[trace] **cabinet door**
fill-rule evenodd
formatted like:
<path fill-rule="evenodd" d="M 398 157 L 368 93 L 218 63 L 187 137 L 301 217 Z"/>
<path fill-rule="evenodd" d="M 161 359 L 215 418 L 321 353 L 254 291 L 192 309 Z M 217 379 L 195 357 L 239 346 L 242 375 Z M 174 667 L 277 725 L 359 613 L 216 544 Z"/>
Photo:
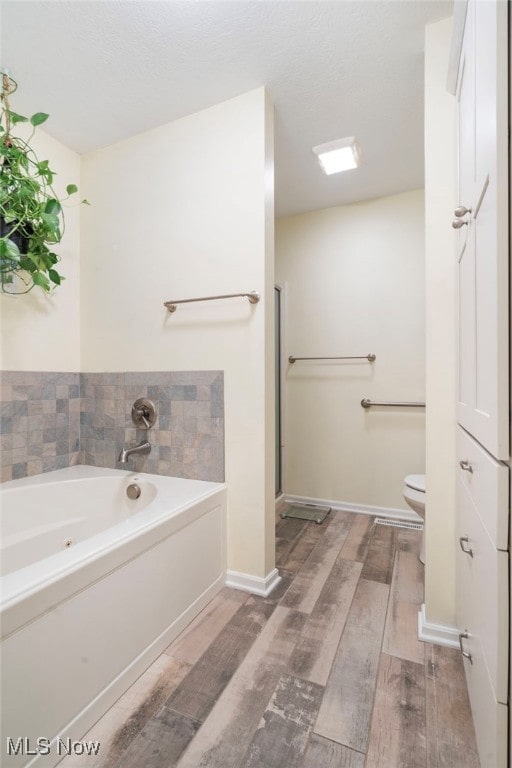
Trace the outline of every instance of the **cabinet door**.
<path fill-rule="evenodd" d="M 507 116 L 508 94 L 507 71 L 507 3 L 469 1 L 457 92 L 459 112 L 459 204 L 470 211 L 458 218 L 466 222 L 458 231 L 459 306 L 459 369 L 458 420 L 496 459 L 509 459 L 508 320 L 508 169 Z"/>

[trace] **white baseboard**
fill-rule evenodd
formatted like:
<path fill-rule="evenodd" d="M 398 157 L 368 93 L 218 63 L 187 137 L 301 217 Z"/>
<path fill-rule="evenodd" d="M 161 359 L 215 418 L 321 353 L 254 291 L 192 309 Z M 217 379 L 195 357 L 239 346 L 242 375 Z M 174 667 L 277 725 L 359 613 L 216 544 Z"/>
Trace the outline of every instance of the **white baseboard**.
<path fill-rule="evenodd" d="M 453 648 L 459 648 L 459 633 L 456 627 L 428 622 L 425 613 L 425 604 L 422 604 L 420 611 L 418 613 L 418 638 L 422 641 Z"/>
<path fill-rule="evenodd" d="M 286 502 L 285 496 L 283 492 L 281 492 L 275 499 L 275 508 L 276 510 Z"/>
<path fill-rule="evenodd" d="M 287 494 L 285 499 L 287 503 L 301 503 L 325 506 L 330 506 L 334 510 L 347 511 L 386 518 L 391 518 L 409 522 L 423 522 L 422 518 L 412 510 L 399 509 L 359 504 L 340 501 L 336 500 L 318 499 L 308 497 L 292 495 Z"/>
<path fill-rule="evenodd" d="M 281 580 L 278 570 L 274 568 L 266 577 L 259 577 L 248 574 L 228 570 L 226 574 L 226 586 L 242 590 L 263 597 L 268 597 L 273 590 Z"/>

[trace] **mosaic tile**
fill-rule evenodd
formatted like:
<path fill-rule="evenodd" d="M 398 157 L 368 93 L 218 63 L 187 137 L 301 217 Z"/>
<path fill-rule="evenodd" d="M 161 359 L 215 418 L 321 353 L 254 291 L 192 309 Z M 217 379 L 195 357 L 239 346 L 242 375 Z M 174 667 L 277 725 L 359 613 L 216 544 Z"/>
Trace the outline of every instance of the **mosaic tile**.
<path fill-rule="evenodd" d="M 9 450 L 12 448 L 13 436 L 11 432 L 7 434 L 0 434 L 0 451 Z"/>
<path fill-rule="evenodd" d="M 42 414 L 56 413 L 57 409 L 56 399 L 44 399 L 42 402 Z"/>
<path fill-rule="evenodd" d="M 160 446 L 170 447 L 172 444 L 172 432 L 165 430 L 160 430 L 158 435 L 159 441 Z"/>
<path fill-rule="evenodd" d="M 43 385 L 42 394 L 42 400 L 56 400 L 56 387 L 54 383 L 47 383 Z"/>
<path fill-rule="evenodd" d="M 0 386 L 0 401 L 4 401 L 7 402 L 13 399 L 13 389 L 12 385 L 3 383 Z"/>
<path fill-rule="evenodd" d="M 52 443 L 56 441 L 56 426 L 52 426 L 51 428 L 44 429 L 43 432 L 43 443 Z"/>
<path fill-rule="evenodd" d="M 0 440 L 2 480 L 32 475 L 79 463 L 85 463 L 97 466 L 116 467 L 121 448 L 149 439 L 153 447 L 151 454 L 130 457 L 127 468 L 183 477 L 222 481 L 224 477 L 224 434 L 223 373 L 218 371 L 188 371 L 156 372 L 77 373 L 59 372 L 4 372 L 0 374 L 0 425 L 2 433 Z M 154 401 L 157 413 L 156 425 L 148 431 L 136 429 L 130 416 L 134 399 L 146 397 Z"/>
<path fill-rule="evenodd" d="M 28 417 L 25 415 L 22 416 L 18 415 L 13 417 L 11 421 L 11 427 L 13 432 L 28 432 Z"/>
<path fill-rule="evenodd" d="M 4 482 L 12 479 L 12 464 L 8 464 L 10 465 L 2 465 L 0 470 L 0 474 L 1 482 Z"/>
<path fill-rule="evenodd" d="M 0 416 L 0 432 L 4 434 L 13 432 L 12 431 L 12 418 L 10 417 Z"/>
<path fill-rule="evenodd" d="M 159 420 L 159 429 L 161 430 L 165 430 L 167 431 L 172 429 L 172 416 L 170 415 L 160 415 Z"/>
<path fill-rule="evenodd" d="M 29 392 L 31 387 L 27 385 L 14 385 L 12 388 L 12 400 L 27 400 L 29 396 Z"/>
<path fill-rule="evenodd" d="M 210 386 L 201 384 L 196 386 L 196 399 L 200 401 L 209 401 L 211 398 Z"/>
<path fill-rule="evenodd" d="M 11 457 L 12 461 L 12 464 L 26 463 L 28 459 L 28 449 L 27 446 L 19 448 L 13 449 Z"/>
<path fill-rule="evenodd" d="M 43 472 L 43 463 L 42 459 L 30 459 L 27 463 L 27 475 L 30 476 L 39 474 Z"/>
<path fill-rule="evenodd" d="M 20 479 L 27 476 L 28 472 L 27 473 L 28 466 L 26 462 L 20 463 L 12 464 L 12 479 Z"/>

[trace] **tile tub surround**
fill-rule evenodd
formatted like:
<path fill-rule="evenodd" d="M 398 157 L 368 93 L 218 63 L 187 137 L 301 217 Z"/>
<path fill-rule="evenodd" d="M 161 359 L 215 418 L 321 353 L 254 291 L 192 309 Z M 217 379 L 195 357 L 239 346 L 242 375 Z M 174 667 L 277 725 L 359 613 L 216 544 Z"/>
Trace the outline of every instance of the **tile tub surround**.
<path fill-rule="evenodd" d="M 19 478 L 66 467 L 79 462 L 80 401 L 80 374 L 65 372 L 31 372 L 7 371 L 0 373 L 0 461 L 2 481 Z"/>
<path fill-rule="evenodd" d="M 33 475 L 79 463 L 110 468 L 124 468 L 164 475 L 213 481 L 224 481 L 224 410 L 223 373 L 218 371 L 176 372 L 67 373 L 63 372 L 0 372 L 1 401 L 0 460 L 3 481 Z M 146 397 L 154 401 L 157 412 L 156 426 L 148 431 L 136 429 L 131 420 L 131 407 L 138 397 Z M 117 461 L 121 447 L 133 445 L 147 439 L 153 444 L 151 454 L 147 456 L 132 456 L 125 467 Z"/>
<path fill-rule="evenodd" d="M 223 373 L 219 371 L 168 372 L 81 373 L 82 407 L 80 433 L 80 463 L 111 468 L 126 468 L 163 475 L 220 482 L 224 481 L 224 412 Z M 142 397 L 152 400 L 156 407 L 157 418 L 155 426 L 148 430 L 135 428 L 131 418 L 131 410 L 135 400 Z M 121 447 L 134 445 L 148 439 L 152 446 L 151 454 L 131 456 L 125 467 L 117 462 Z"/>

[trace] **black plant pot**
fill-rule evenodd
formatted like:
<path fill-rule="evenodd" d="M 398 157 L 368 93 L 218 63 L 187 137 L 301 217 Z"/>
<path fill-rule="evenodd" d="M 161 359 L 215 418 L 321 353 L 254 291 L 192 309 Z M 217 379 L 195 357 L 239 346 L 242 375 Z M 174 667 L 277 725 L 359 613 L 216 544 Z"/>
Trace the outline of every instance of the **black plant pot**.
<path fill-rule="evenodd" d="M 0 215 L 0 237 L 8 236 L 10 240 L 15 243 L 19 250 L 20 254 L 25 255 L 27 254 L 29 248 L 30 226 L 25 225 L 23 231 L 19 229 L 12 232 L 12 230 L 17 226 L 15 222 L 6 223 L 4 219 Z"/>

